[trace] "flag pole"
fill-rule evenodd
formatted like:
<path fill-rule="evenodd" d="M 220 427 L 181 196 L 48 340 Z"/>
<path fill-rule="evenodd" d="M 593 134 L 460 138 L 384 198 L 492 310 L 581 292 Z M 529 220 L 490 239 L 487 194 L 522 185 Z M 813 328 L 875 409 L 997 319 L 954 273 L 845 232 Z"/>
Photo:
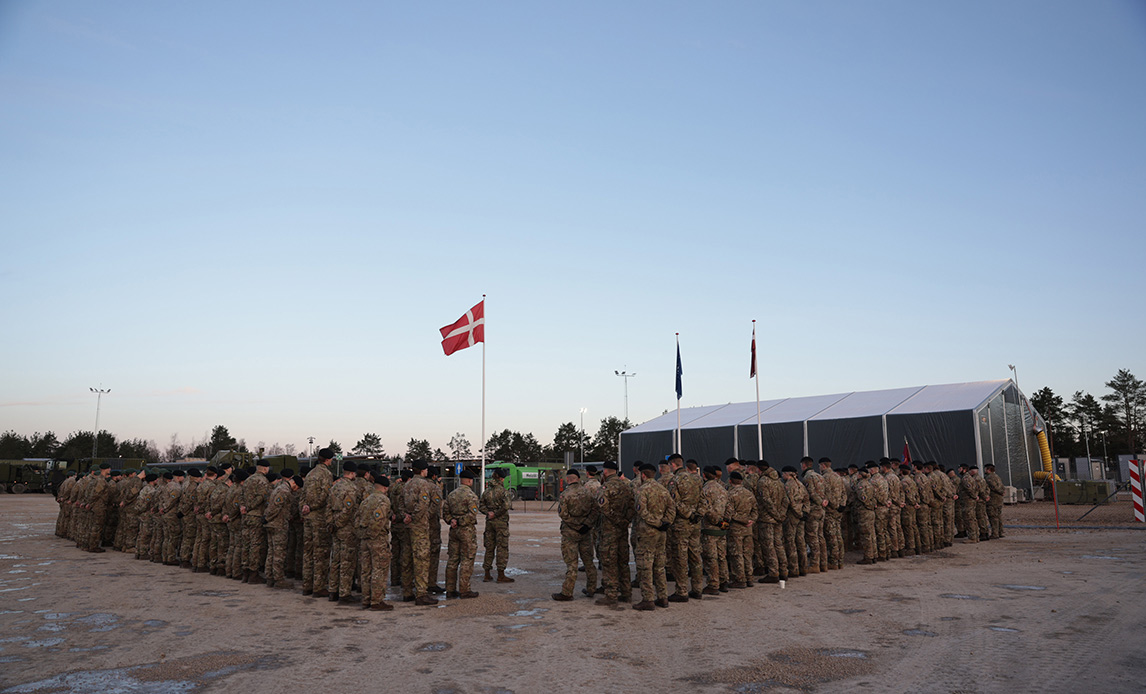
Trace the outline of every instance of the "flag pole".
<path fill-rule="evenodd" d="M 682 451 L 681 428 L 680 424 L 681 396 L 681 391 L 678 385 L 677 396 L 677 416 L 676 439 L 676 450 L 673 452 L 683 455 Z M 681 365 L 679 345 L 679 332 L 676 333 L 677 361 L 676 376 L 677 384 L 681 384 Z"/>
<path fill-rule="evenodd" d="M 482 302 L 483 308 L 482 373 L 482 414 L 481 437 L 481 468 L 480 475 L 482 492 L 484 493 L 486 481 L 486 440 L 485 436 L 486 424 L 486 345 L 484 325 L 485 317 L 485 307 L 484 302 L 487 296 L 483 294 Z"/>
<path fill-rule="evenodd" d="M 756 349 L 756 331 L 755 326 L 756 320 L 753 318 L 752 357 L 752 369 L 755 381 L 757 413 L 758 460 L 763 460 L 762 437 L 761 412 L 759 388 L 759 374 L 757 366 Z"/>

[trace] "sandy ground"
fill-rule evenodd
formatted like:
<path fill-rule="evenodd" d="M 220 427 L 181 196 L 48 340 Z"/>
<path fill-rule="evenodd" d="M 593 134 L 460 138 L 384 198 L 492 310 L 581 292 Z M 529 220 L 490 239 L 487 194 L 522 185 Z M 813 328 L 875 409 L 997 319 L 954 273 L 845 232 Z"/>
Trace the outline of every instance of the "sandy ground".
<path fill-rule="evenodd" d="M 790 581 L 785 590 L 766 584 L 649 613 L 596 606 L 583 596 L 568 604 L 550 600 L 562 577 L 556 514 L 532 510 L 512 515 L 511 564 L 515 584 L 474 583 L 482 597 L 429 608 L 401 604 L 391 613 L 367 612 L 281 591 L 132 559 L 119 553 L 87 554 L 53 535 L 56 504 L 48 495 L 0 495 L 0 692 L 331 692 L 402 692 L 496 694 L 539 692 L 1009 692 L 1142 692 L 1146 686 L 1146 655 L 1142 650 L 1146 530 L 1008 530 L 1008 538 L 862 568 L 853 552 L 844 570 Z M 1053 505 L 1029 504 L 1007 510 L 1007 523 L 1037 525 L 1055 521 Z M 1132 526 L 1129 505 L 1105 506 L 1082 522 L 1086 525 Z M 1062 507 L 1060 517 L 1074 522 L 1086 507 Z"/>

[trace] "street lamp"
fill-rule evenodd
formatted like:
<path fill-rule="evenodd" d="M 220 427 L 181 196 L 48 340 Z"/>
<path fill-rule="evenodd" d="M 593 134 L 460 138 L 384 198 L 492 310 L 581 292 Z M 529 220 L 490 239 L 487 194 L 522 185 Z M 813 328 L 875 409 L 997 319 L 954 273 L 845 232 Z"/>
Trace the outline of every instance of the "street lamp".
<path fill-rule="evenodd" d="M 110 393 L 110 389 L 94 388 L 89 388 L 89 390 L 97 395 L 97 407 L 94 432 L 93 430 L 92 460 L 93 466 L 96 456 L 97 450 L 98 434 L 99 430 L 98 425 L 101 399 L 103 394 Z"/>
<path fill-rule="evenodd" d="M 307 438 L 308 442 L 308 458 L 313 458 L 313 444 L 315 440 L 315 437 L 311 436 Z"/>
<path fill-rule="evenodd" d="M 580 458 L 582 465 L 584 462 L 584 415 L 587 411 L 587 408 L 580 408 L 581 421 L 580 432 Z"/>
<path fill-rule="evenodd" d="M 624 392 L 625 399 L 624 400 L 624 415 L 626 424 L 629 420 L 628 415 L 628 394 L 627 389 L 628 379 L 636 376 L 636 373 L 629 373 L 625 371 L 615 371 L 615 375 L 623 378 L 625 383 Z"/>

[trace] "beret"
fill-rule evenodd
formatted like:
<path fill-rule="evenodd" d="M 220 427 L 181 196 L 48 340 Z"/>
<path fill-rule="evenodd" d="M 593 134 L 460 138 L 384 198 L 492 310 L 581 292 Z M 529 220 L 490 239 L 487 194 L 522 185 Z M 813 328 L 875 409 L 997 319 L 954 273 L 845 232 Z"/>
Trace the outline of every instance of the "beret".
<path fill-rule="evenodd" d="M 607 461 L 602 464 L 603 469 L 613 470 L 615 471 L 619 469 L 618 464 L 614 461 Z"/>
<path fill-rule="evenodd" d="M 111 464 L 106 462 L 104 462 L 99 465 L 99 469 L 102 470 L 107 469 L 111 469 Z"/>
<path fill-rule="evenodd" d="M 588 474 L 592 475 L 596 474 L 598 470 L 597 469 L 595 465 L 588 465 L 585 469 Z"/>
<path fill-rule="evenodd" d="M 294 477 L 295 473 L 292 469 L 288 468 L 284 468 L 280 473 L 282 477 L 287 478 Z"/>
<path fill-rule="evenodd" d="M 296 475 L 291 478 L 294 483 L 300 488 L 304 486 L 305 480 L 300 476 Z"/>
<path fill-rule="evenodd" d="M 656 467 L 650 463 L 642 463 L 638 469 L 643 472 L 645 471 L 649 471 L 656 472 Z"/>
<path fill-rule="evenodd" d="M 414 470 L 419 471 L 424 470 L 428 468 L 426 461 L 422 460 L 417 460 L 413 462 L 412 467 Z"/>
<path fill-rule="evenodd" d="M 730 473 L 730 480 L 739 480 L 737 481 L 743 480 L 743 476 L 739 471 L 734 471 Z"/>
<path fill-rule="evenodd" d="M 818 463 L 830 463 L 832 462 L 830 458 L 825 456 L 826 457 L 821 457 L 818 461 Z"/>
<path fill-rule="evenodd" d="M 384 475 L 381 475 L 374 478 L 374 484 L 390 487 L 390 478 Z"/>
<path fill-rule="evenodd" d="M 170 472 L 175 477 L 181 477 L 185 476 L 185 472 L 182 470 L 177 469 Z"/>
<path fill-rule="evenodd" d="M 174 475 L 170 472 L 167 472 L 163 474 L 163 478 L 167 480 L 171 480 L 174 479 Z"/>
<path fill-rule="evenodd" d="M 147 473 L 145 477 L 145 481 L 149 483 L 158 480 L 158 475 L 154 473 Z"/>
<path fill-rule="evenodd" d="M 240 470 L 234 473 L 233 479 L 237 482 L 242 482 L 246 480 L 250 476 L 246 471 Z"/>
<path fill-rule="evenodd" d="M 727 465 L 738 464 L 740 461 L 734 457 L 729 457 L 725 462 L 726 467 Z"/>
<path fill-rule="evenodd" d="M 508 470 L 504 468 L 494 468 L 493 473 L 494 477 L 501 478 L 505 478 L 508 474 Z"/>
<path fill-rule="evenodd" d="M 578 470 L 574 469 L 570 469 L 566 471 L 566 476 L 574 476 L 579 478 L 580 474 Z"/>
<path fill-rule="evenodd" d="M 347 461 L 343 463 L 342 468 L 343 472 L 354 472 L 358 470 L 357 464 L 352 461 Z"/>
<path fill-rule="evenodd" d="M 797 472 L 796 468 L 792 466 L 785 466 L 782 468 L 782 472 L 793 472 L 793 473 Z"/>
<path fill-rule="evenodd" d="M 466 479 L 474 479 L 475 477 L 474 473 L 469 470 L 463 470 L 460 475 L 461 478 Z"/>
<path fill-rule="evenodd" d="M 280 476 L 274 472 L 269 472 L 266 476 L 267 482 L 274 482 L 278 480 Z"/>
<path fill-rule="evenodd" d="M 188 476 L 197 478 L 202 476 L 202 473 L 196 468 L 189 468 L 187 472 Z"/>
<path fill-rule="evenodd" d="M 323 459 L 324 460 L 329 459 L 333 459 L 334 455 L 332 449 L 328 448 L 321 448 L 317 454 L 319 459 Z"/>
<path fill-rule="evenodd" d="M 412 479 L 413 475 L 413 470 L 408 468 L 401 471 L 400 476 L 402 480 L 408 480 Z"/>
<path fill-rule="evenodd" d="M 666 458 L 666 461 L 679 460 L 683 460 L 683 456 L 681 454 L 677 453 L 673 453 Z"/>

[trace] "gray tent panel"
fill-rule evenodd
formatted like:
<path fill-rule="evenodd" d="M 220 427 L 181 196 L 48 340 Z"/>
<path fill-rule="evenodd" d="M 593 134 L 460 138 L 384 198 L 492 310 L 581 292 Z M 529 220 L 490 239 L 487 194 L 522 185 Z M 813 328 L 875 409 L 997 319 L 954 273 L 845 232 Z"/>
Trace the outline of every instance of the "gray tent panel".
<path fill-rule="evenodd" d="M 1010 379 L 999 381 L 987 381 L 956 384 L 933 385 L 925 386 L 917 393 L 889 412 L 896 414 L 910 414 L 960 410 L 975 410 L 990 398 L 1005 385 L 1011 383 Z"/>
<path fill-rule="evenodd" d="M 935 461 L 949 467 L 962 463 L 975 464 L 977 458 L 974 440 L 974 421 L 971 413 L 965 411 L 904 415 L 888 415 L 886 419 L 890 457 L 901 457 L 905 436 L 913 460 Z"/>
<path fill-rule="evenodd" d="M 814 419 L 808 422 L 808 435 L 809 455 L 816 459 L 826 456 L 832 459 L 834 466 L 840 464 L 861 463 L 867 460 L 876 460 L 883 456 L 884 443 L 883 434 L 882 417 L 875 416 L 833 420 L 820 420 Z"/>
<path fill-rule="evenodd" d="M 650 462 L 656 464 L 672 452 L 674 435 L 675 431 L 656 431 L 654 432 L 647 432 L 639 436 L 622 436 L 621 449 L 621 461 L 622 472 L 627 475 L 631 475 L 634 461 Z"/>

